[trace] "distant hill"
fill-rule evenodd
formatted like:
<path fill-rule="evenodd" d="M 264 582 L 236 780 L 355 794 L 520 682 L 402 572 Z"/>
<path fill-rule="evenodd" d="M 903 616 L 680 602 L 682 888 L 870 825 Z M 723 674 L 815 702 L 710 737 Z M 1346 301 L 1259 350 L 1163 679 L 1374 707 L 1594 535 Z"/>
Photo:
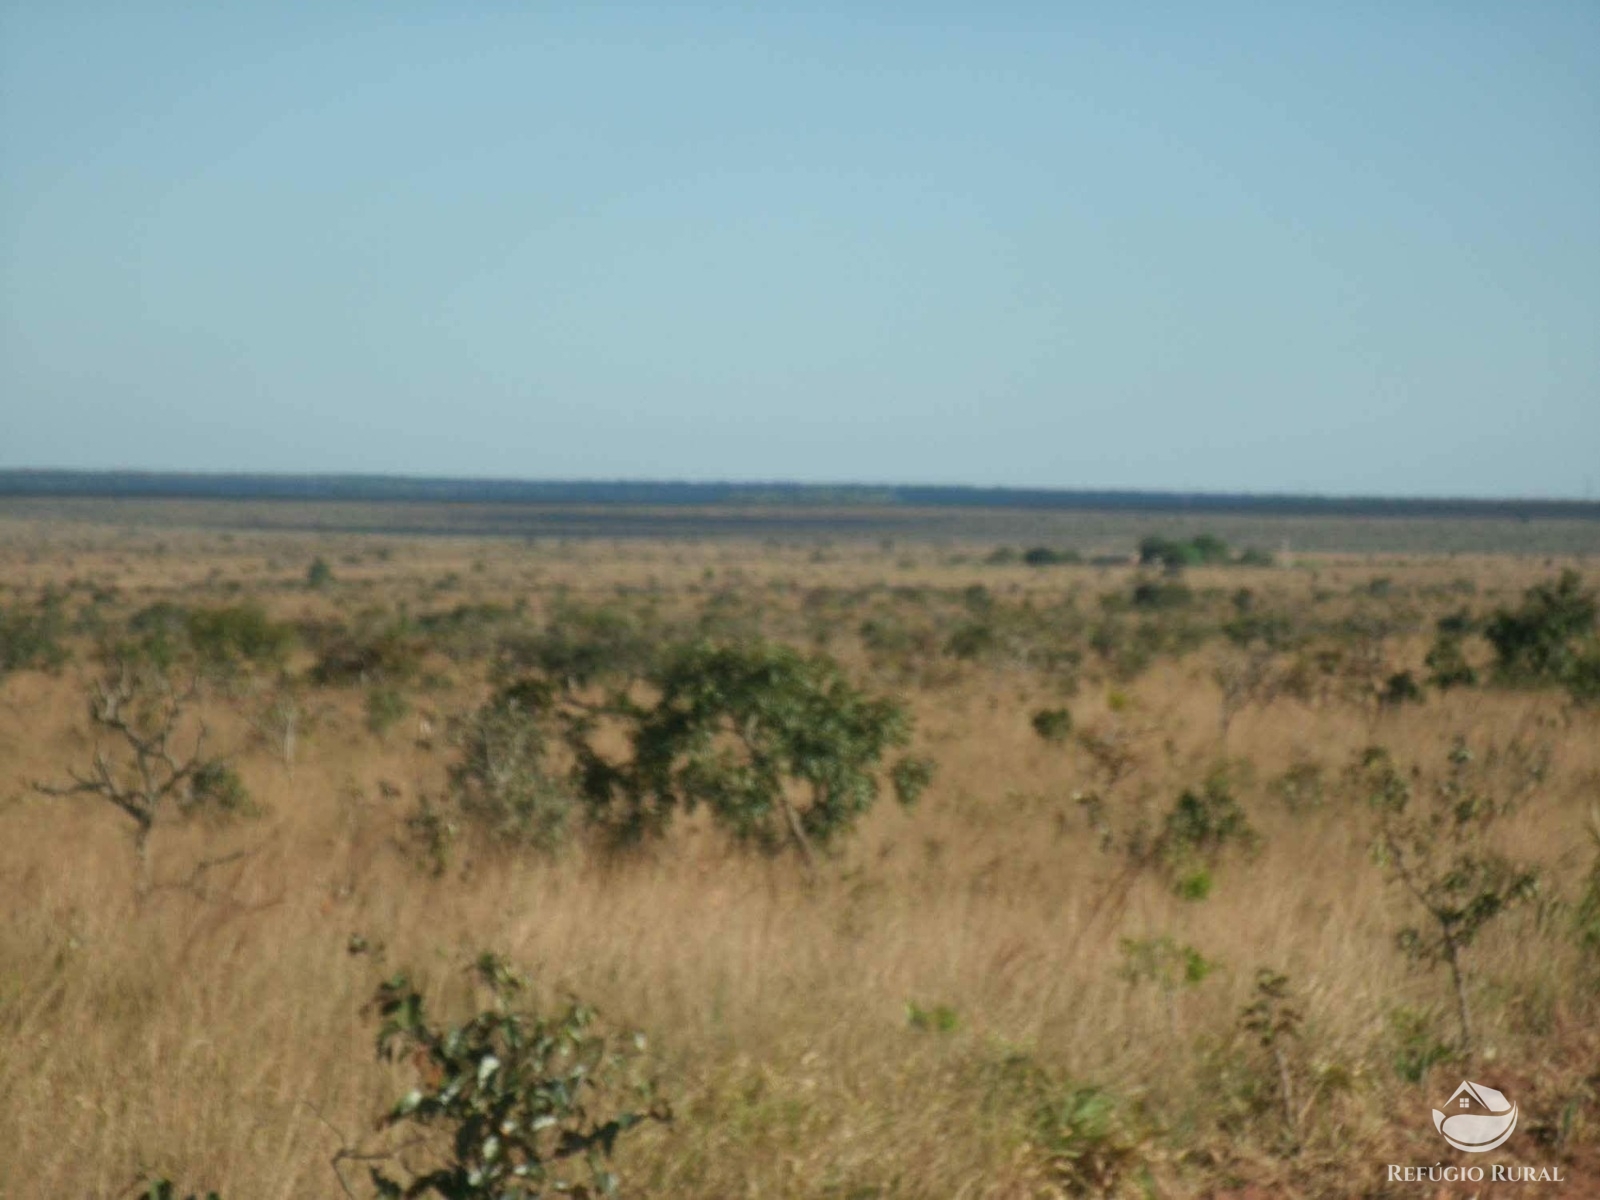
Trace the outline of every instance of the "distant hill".
<path fill-rule="evenodd" d="M 290 475 L 0 469 L 0 497 L 69 497 L 170 499 L 484 503 L 561 506 L 860 508 L 978 508 L 1019 510 L 1311 516 L 1448 517 L 1600 520 L 1600 501 L 1366 497 L 1113 490 L 1067 490 L 915 485 L 820 485 L 789 483 L 732 483 L 482 480 L 372 475 Z"/>

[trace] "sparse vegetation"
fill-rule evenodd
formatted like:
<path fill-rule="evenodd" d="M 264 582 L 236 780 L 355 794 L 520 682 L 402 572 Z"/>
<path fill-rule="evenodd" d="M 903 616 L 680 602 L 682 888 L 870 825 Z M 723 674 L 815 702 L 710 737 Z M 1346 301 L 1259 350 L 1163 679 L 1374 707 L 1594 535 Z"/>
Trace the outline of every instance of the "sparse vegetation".
<path fill-rule="evenodd" d="M 1047 525 L 1010 532 L 1013 545 L 1078 546 L 1086 565 L 1053 571 L 987 562 L 990 544 L 669 542 L 477 541 L 272 534 L 77 532 L 47 551 L 0 526 L 1 612 L 50 644 L 0 673 L 0 1020 L 16 1053 L 0 1053 L 0 1175 L 18 1196 L 180 1196 L 484 1194 L 482 1189 L 688 1197 L 1337 1196 L 1383 1184 L 1351 1166 L 1439 1154 L 1427 1107 L 1466 1071 L 1504 1070 L 1527 1123 L 1516 1137 L 1585 1188 L 1596 1174 L 1597 855 L 1584 830 L 1600 773 L 1600 711 L 1576 703 L 1593 632 L 1582 619 L 1594 579 L 1540 561 L 1328 558 L 1298 548 L 1295 570 L 1223 574 L 1247 556 L 1205 542 L 1179 578 L 1125 561 L 1135 536 L 1060 537 Z M 370 1013 L 396 1021 L 376 1062 L 356 1017 L 378 974 L 390 977 Z M 113 705 L 138 740 L 80 712 L 126 678 L 134 695 Z M 130 871 L 127 831 L 159 849 L 160 873 Z M 650 1034 L 645 1055 L 573 995 Z M 508 949 L 466 978 L 454 966 L 483 944 Z M 1275 534 L 1218 519 L 1217 532 L 1239 546 Z M 339 578 L 304 588 L 304 565 L 321 556 Z"/>

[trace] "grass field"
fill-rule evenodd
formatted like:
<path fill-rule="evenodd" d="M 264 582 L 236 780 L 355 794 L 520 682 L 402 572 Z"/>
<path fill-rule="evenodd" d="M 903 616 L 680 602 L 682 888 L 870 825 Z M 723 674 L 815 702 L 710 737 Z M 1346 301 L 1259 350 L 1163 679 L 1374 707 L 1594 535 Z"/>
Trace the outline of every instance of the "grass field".
<path fill-rule="evenodd" d="M 1594 589 L 1595 524 L 1006 514 L 817 518 L 643 513 L 566 540 L 545 518 L 475 507 L 7 501 L 0 509 L 0 610 L 12 655 L 0 692 L 0 1198 L 120 1196 L 157 1175 L 232 1199 L 373 1195 L 361 1162 L 330 1163 L 341 1147 L 382 1148 L 373 1122 L 416 1079 L 411 1064 L 377 1062 L 367 1002 L 382 975 L 407 966 L 439 1009 L 460 1019 L 478 1004 L 464 970 L 481 950 L 501 951 L 530 975 L 539 1005 L 577 994 L 620 1025 L 641 1030 L 675 1120 L 628 1133 L 616 1146 L 624 1196 L 876 1199 L 882 1197 L 1600 1195 L 1600 844 L 1600 710 L 1558 685 L 1497 685 L 1482 620 L 1570 566 Z M 578 629 L 597 611 L 641 641 L 770 639 L 835 657 L 863 689 L 904 700 L 936 776 L 915 807 L 881 802 L 813 875 L 790 853 L 753 853 L 698 816 L 636 852 L 609 851 L 579 829 L 560 853 L 517 851 L 466 830 L 435 868 L 415 836 L 420 801 L 447 797 L 458 718 L 481 705 L 519 648 Z M 31 786 L 89 766 L 95 743 L 85 692 L 150 612 L 191 613 L 245 605 L 290 631 L 281 658 L 210 671 L 175 740 L 187 746 L 199 714 L 247 789 L 254 814 L 163 819 L 152 832 L 149 886 L 141 885 L 128 818 L 95 796 L 46 797 Z M 1462 959 L 1476 1039 L 1465 1057 L 1449 970 L 1407 957 L 1396 937 L 1430 918 L 1373 852 L 1380 827 L 1358 762 L 1368 747 L 1385 746 L 1419 803 L 1449 787 L 1507 808 L 1478 849 L 1538 869 L 1538 887 L 1487 922 Z M 1274 567 L 1200 566 L 1173 580 L 1132 565 L 1033 566 L 992 557 L 998 543 L 1128 556 L 1141 535 L 1201 532 L 1292 556 Z M 1466 1077 L 1502 1090 L 1521 1106 L 1516 1139 L 1492 1154 L 1462 1155 L 1440 1141 L 1429 1115 Z M 1254 831 L 1177 865 L 1152 850 L 1183 794 L 1225 795 Z M 1448 1187 L 1389 1182 L 1389 1166 L 1497 1162 L 1558 1168 L 1565 1185 Z M 317 684 L 331 649 L 367 636 L 407 646 L 411 661 Z M 1246 1019 L 1263 967 L 1284 975 L 1295 1028 L 1267 1046 Z M 1465 611 L 1462 651 L 1480 682 L 1444 689 L 1428 684 L 1439 619 Z M 1035 715 L 1068 710 L 1071 730 L 1041 737 Z M 200 669 L 180 644 L 168 673 Z M 291 751 L 279 719 L 287 704 L 297 713 Z M 24 636 L 56 646 L 23 662 Z M 308 568 L 320 557 L 332 579 L 309 587 Z M 1415 700 L 1395 693 L 1402 671 L 1421 687 Z M 350 953 L 353 933 L 382 953 Z"/>

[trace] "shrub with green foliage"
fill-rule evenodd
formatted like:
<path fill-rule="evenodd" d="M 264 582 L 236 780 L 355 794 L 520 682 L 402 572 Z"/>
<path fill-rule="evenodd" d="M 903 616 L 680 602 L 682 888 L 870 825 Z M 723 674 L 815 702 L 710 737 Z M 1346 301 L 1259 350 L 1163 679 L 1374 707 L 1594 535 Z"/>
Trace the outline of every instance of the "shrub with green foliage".
<path fill-rule="evenodd" d="M 1426 656 L 1425 663 L 1429 670 L 1428 683 L 1442 691 L 1454 688 L 1475 686 L 1478 681 L 1478 673 L 1468 660 L 1464 648 L 1464 640 L 1473 630 L 1473 623 L 1469 614 L 1464 610 L 1439 619 L 1436 623 L 1435 639 Z"/>
<path fill-rule="evenodd" d="M 1473 1052 L 1473 1028 L 1466 952 L 1488 924 L 1537 893 L 1538 873 L 1533 867 L 1512 861 L 1495 849 L 1490 836 L 1496 823 L 1510 810 L 1510 803 L 1490 796 L 1473 773 L 1473 756 L 1460 739 L 1451 751 L 1448 772 L 1431 786 L 1422 786 L 1399 769 L 1385 748 L 1372 747 L 1363 752 L 1352 771 L 1356 786 L 1377 817 L 1377 854 L 1389 877 L 1414 899 L 1428 919 L 1401 929 L 1396 940 L 1407 956 L 1427 966 L 1442 962 L 1449 967 L 1457 1008 L 1462 1056 L 1470 1060 Z"/>
<path fill-rule="evenodd" d="M 1138 553 L 1140 565 L 1160 565 L 1172 571 L 1187 566 L 1227 563 L 1231 557 L 1227 543 L 1211 534 L 1202 534 L 1187 540 L 1178 540 L 1156 535 L 1147 536 L 1139 542 Z"/>
<path fill-rule="evenodd" d="M 1502 681 L 1515 684 L 1562 684 L 1595 668 L 1584 665 L 1600 658 L 1596 637 L 1597 602 L 1593 592 L 1583 588 L 1580 574 L 1568 568 L 1557 580 L 1528 588 L 1518 609 L 1498 609 L 1484 626 L 1483 634 L 1495 650 L 1497 674 Z"/>
<path fill-rule="evenodd" d="M 213 672 L 228 673 L 245 666 L 276 668 L 283 666 L 294 644 L 295 636 L 291 627 L 271 620 L 258 604 L 240 605 L 196 609 L 187 614 L 184 625 L 188 643 L 202 667 Z"/>
<path fill-rule="evenodd" d="M 530 705 L 523 693 L 511 687 L 467 717 L 454 723 L 451 740 L 459 747 L 460 757 L 449 769 L 449 796 L 464 825 L 482 833 L 493 843 L 548 852 L 558 849 L 570 835 L 576 800 L 567 782 L 550 774 L 546 759 L 547 744 L 539 702 Z"/>
<path fill-rule="evenodd" d="M 660 645 L 660 631 L 627 610 L 614 607 L 560 606 L 539 633 L 509 637 L 502 643 L 503 670 L 508 673 L 535 671 L 573 687 L 646 675 L 656 663 Z"/>
<path fill-rule="evenodd" d="M 1379 696 L 1380 705 L 1391 708 L 1397 708 L 1409 703 L 1421 703 L 1424 698 L 1422 690 L 1415 678 L 1408 669 L 1389 675 Z"/>
<path fill-rule="evenodd" d="M 55 671 L 70 657 L 63 641 L 68 632 L 68 622 L 64 604 L 60 595 L 52 591 L 46 593 L 36 605 L 27 608 L 20 604 L 0 609 L 0 678 L 13 671 L 28 669 Z"/>
<path fill-rule="evenodd" d="M 1063 744 L 1071 734 L 1073 726 L 1071 711 L 1064 707 L 1056 708 L 1040 709 L 1032 715 L 1031 724 L 1036 734 L 1043 740 L 1052 744 Z"/>
<path fill-rule="evenodd" d="M 1198 900 L 1208 897 L 1213 887 L 1213 873 L 1226 852 L 1234 848 L 1253 854 L 1261 839 L 1235 797 L 1227 774 L 1219 769 L 1209 776 L 1200 789 L 1185 789 L 1167 814 L 1156 844 L 1157 857 L 1171 874 L 1174 893 L 1185 899 Z"/>
<path fill-rule="evenodd" d="M 626 720 L 632 759 L 619 765 L 598 754 L 591 740 L 594 718 L 581 712 L 568 725 L 568 741 L 577 756 L 579 789 L 595 817 L 624 842 L 663 832 L 675 813 L 705 806 L 717 823 L 740 840 L 772 852 L 791 844 L 810 864 L 876 803 L 885 756 L 909 740 L 911 720 L 898 701 L 868 696 L 854 687 L 831 657 L 803 655 L 782 644 L 759 642 L 721 645 L 701 642 L 677 648 L 651 678 L 658 700 L 644 707 L 618 696 L 610 711 Z M 899 801 L 912 803 L 930 780 L 931 763 L 902 757 L 886 771 Z"/>
<path fill-rule="evenodd" d="M 1102 1087 L 1058 1075 L 1024 1052 L 1011 1052 L 986 1069 L 985 1109 L 1026 1115 L 1028 1135 L 1027 1153 L 1044 1164 L 1052 1194 L 1113 1200 L 1155 1195 L 1150 1168 L 1156 1156 L 1151 1133 L 1137 1108 Z"/>
<path fill-rule="evenodd" d="M 432 1195 L 445 1200 L 531 1200 L 559 1195 L 613 1195 L 619 1185 L 613 1162 L 621 1138 L 648 1121 L 670 1121 L 671 1111 L 639 1069 L 645 1045 L 642 1035 L 606 1033 L 592 1008 L 577 1002 L 552 1015 L 542 1015 L 522 1004 L 527 982 L 495 955 L 483 955 L 474 974 L 491 995 L 492 1005 L 456 1027 L 435 1022 L 409 974 L 399 973 L 380 986 L 372 1003 L 381 1022 L 376 1048 L 382 1060 L 415 1064 L 419 1084 L 396 1102 L 381 1124 L 417 1136 L 399 1158 L 407 1165 L 371 1168 L 371 1180 L 379 1196 L 394 1200 Z"/>

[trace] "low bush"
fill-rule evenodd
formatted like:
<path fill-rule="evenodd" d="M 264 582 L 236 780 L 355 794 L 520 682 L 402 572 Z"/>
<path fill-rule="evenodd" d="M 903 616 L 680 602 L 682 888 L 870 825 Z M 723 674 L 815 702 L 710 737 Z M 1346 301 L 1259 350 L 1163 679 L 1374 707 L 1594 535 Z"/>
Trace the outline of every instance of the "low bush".
<path fill-rule="evenodd" d="M 648 1121 L 670 1121 L 670 1109 L 640 1070 L 645 1046 L 642 1035 L 605 1031 L 594 1008 L 575 1002 L 548 1016 L 525 1005 L 526 981 L 495 955 L 482 955 L 473 972 L 491 998 L 491 1005 L 458 1026 L 436 1022 L 408 973 L 397 974 L 379 986 L 372 1004 L 381 1023 L 376 1046 L 381 1060 L 413 1064 L 419 1082 L 393 1105 L 380 1126 L 412 1134 L 403 1154 L 347 1153 L 345 1157 L 385 1160 L 369 1174 L 379 1196 L 394 1199 L 434 1195 L 446 1200 L 528 1200 L 557 1195 L 613 1195 L 620 1184 L 613 1165 L 621 1139 Z"/>

